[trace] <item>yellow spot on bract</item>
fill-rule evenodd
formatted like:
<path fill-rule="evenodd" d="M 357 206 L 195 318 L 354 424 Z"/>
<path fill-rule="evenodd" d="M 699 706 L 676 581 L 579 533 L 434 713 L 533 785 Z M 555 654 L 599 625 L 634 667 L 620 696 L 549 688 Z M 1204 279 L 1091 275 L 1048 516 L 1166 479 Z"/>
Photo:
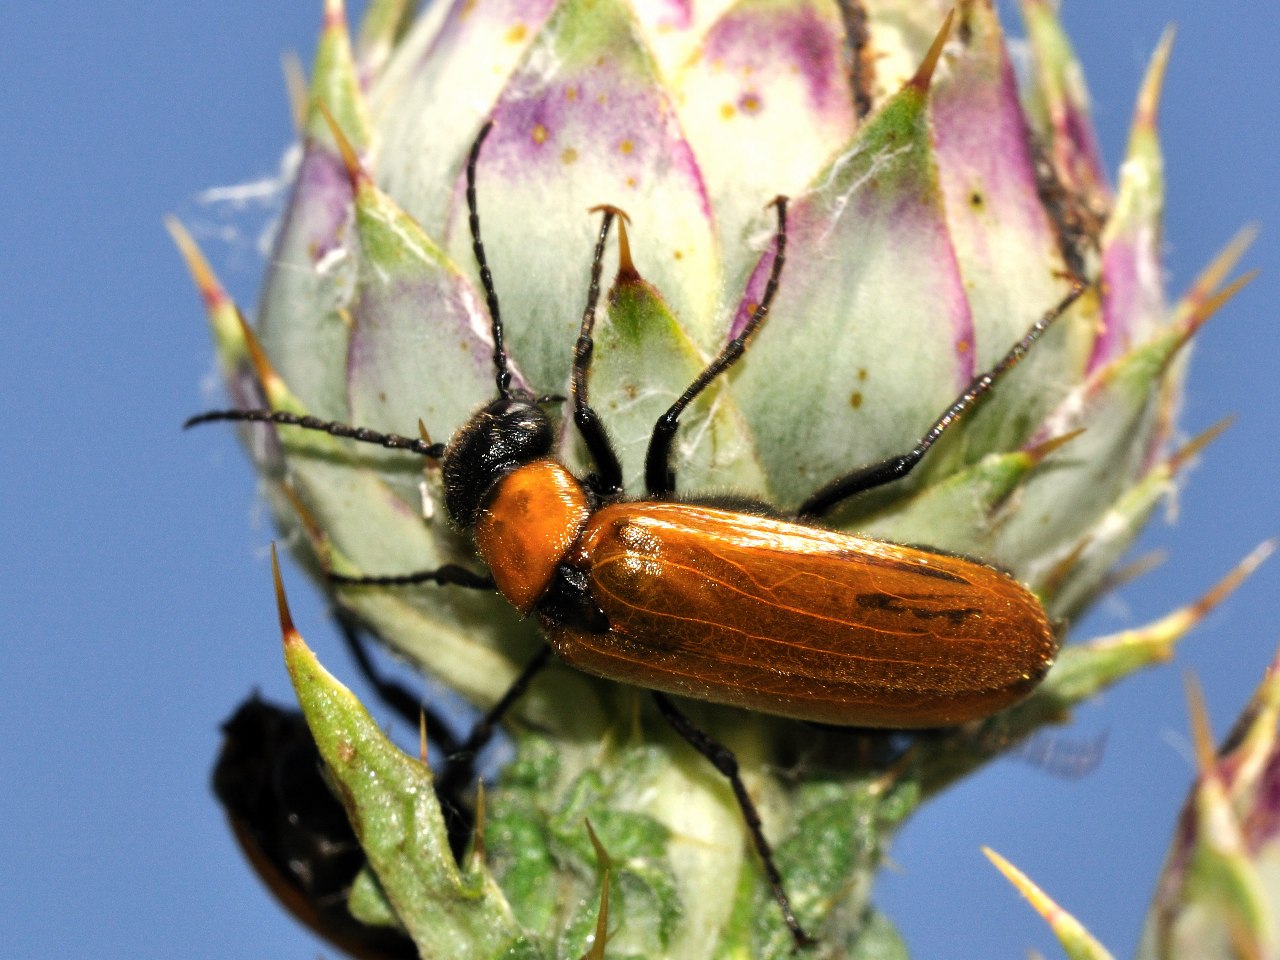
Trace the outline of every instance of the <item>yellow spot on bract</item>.
<path fill-rule="evenodd" d="M 630 139 L 625 139 L 619 145 L 619 151 L 625 155 L 629 155 L 633 152 L 634 144 Z"/>
<path fill-rule="evenodd" d="M 674 259 L 678 260 L 682 260 L 684 255 L 682 250 L 676 249 L 673 254 Z"/>
<path fill-rule="evenodd" d="M 956 344 L 957 353 L 963 355 L 968 353 L 972 345 L 966 340 L 959 340 Z"/>
<path fill-rule="evenodd" d="M 637 183 L 636 179 L 633 177 L 628 177 L 626 180 L 626 186 L 632 188 L 636 187 Z"/>
<path fill-rule="evenodd" d="M 852 408 L 857 409 L 861 407 L 863 400 L 863 396 L 861 391 L 854 391 L 850 397 L 850 404 Z"/>
<path fill-rule="evenodd" d="M 867 368 L 859 368 L 856 375 L 858 380 L 861 382 L 865 382 L 868 376 Z"/>
<path fill-rule="evenodd" d="M 573 102 L 577 100 L 580 92 L 576 86 L 572 86 L 565 89 L 565 96 L 566 100 Z"/>
<path fill-rule="evenodd" d="M 476 0 L 466 0 L 462 7 L 461 14 L 463 16 L 470 14 L 475 8 L 476 4 Z"/>
<path fill-rule="evenodd" d="M 605 105 L 607 102 L 607 94 L 601 93 L 596 96 L 596 103 L 599 105 Z"/>
<path fill-rule="evenodd" d="M 527 37 L 528 33 L 527 27 L 521 23 L 517 23 L 510 27 L 507 32 L 505 38 L 509 43 L 518 43 L 522 41 Z"/>
<path fill-rule="evenodd" d="M 740 102 L 741 109 L 746 113 L 751 114 L 758 113 L 761 108 L 761 100 L 757 94 L 751 93 L 743 96 Z"/>
<path fill-rule="evenodd" d="M 565 147 L 561 154 L 561 159 L 563 164 L 568 165 L 574 163 L 578 158 L 578 152 L 573 147 Z"/>
<path fill-rule="evenodd" d="M 544 143 L 548 137 L 548 132 L 545 126 L 540 123 L 534 126 L 532 132 L 532 138 L 535 143 L 540 144 Z"/>
<path fill-rule="evenodd" d="M 735 107 L 729 103 L 723 103 L 720 108 L 720 114 L 723 119 L 728 120 L 732 118 L 736 112 Z"/>

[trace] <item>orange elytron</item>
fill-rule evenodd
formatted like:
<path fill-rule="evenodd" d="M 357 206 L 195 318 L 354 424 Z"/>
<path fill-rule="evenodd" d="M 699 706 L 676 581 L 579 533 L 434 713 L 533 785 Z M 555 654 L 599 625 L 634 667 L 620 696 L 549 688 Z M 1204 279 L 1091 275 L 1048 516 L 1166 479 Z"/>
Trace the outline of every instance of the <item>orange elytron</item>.
<path fill-rule="evenodd" d="M 602 632 L 547 624 L 549 640 L 559 657 L 582 670 L 640 686 L 782 716 L 831 724 L 898 728 L 947 726 L 992 714 L 1026 695 L 1042 678 L 1056 651 L 1055 637 L 1036 598 L 1009 576 L 973 561 L 779 520 L 689 504 L 640 502 L 609 505 L 594 513 L 566 564 L 589 572 L 592 596 L 610 625 Z"/>
<path fill-rule="evenodd" d="M 474 250 L 492 322 L 497 398 L 476 412 L 446 445 L 270 410 L 216 411 L 187 421 L 238 420 L 293 425 L 421 454 L 440 462 L 448 513 L 459 527 L 471 531 L 492 580 L 455 568 L 335 582 L 373 584 L 437 583 L 496 588 L 522 613 L 537 616 L 559 658 L 585 671 L 655 691 L 658 708 L 683 737 L 730 779 L 788 925 L 799 944 L 809 942 L 793 913 L 731 753 L 692 724 L 663 693 L 671 693 L 787 717 L 846 726 L 902 728 L 939 727 L 987 716 L 1025 696 L 1048 671 L 1058 643 L 1036 597 L 1013 578 L 982 563 L 930 550 L 886 543 L 806 524 L 850 497 L 907 475 L 942 434 L 966 413 L 1082 293 L 1081 284 L 1033 326 L 994 368 L 978 376 L 909 451 L 841 477 L 810 497 L 790 520 L 675 500 L 671 449 L 681 414 L 704 389 L 741 357 L 773 301 L 785 259 L 787 201 L 778 197 L 774 256 L 765 290 L 749 321 L 655 424 L 645 463 L 646 501 L 625 500 L 621 465 L 586 391 L 606 235 L 621 211 L 605 206 L 572 373 L 573 420 L 595 467 L 580 479 L 556 459 L 556 429 L 538 399 L 512 387 L 499 310 L 479 233 L 474 173 L 487 125 L 472 146 L 466 172 Z M 619 271 L 633 270 L 623 232 Z M 335 129 L 350 168 L 357 169 L 354 155 Z"/>

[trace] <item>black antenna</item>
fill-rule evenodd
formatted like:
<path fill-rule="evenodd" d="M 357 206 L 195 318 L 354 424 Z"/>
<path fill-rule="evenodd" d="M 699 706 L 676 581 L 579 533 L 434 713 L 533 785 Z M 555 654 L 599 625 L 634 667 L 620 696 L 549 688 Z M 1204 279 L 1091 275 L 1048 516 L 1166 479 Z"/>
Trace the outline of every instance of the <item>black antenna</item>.
<path fill-rule="evenodd" d="M 503 341 L 503 330 L 498 299 L 482 242 L 476 192 L 476 171 L 478 158 L 481 147 L 494 126 L 493 120 L 489 120 L 483 125 L 471 147 L 465 169 L 466 183 L 466 200 L 469 216 L 469 224 L 473 242 L 473 250 L 492 323 L 493 351 L 497 391 L 502 399 L 510 399 L 510 374 L 507 357 Z"/>
<path fill-rule="evenodd" d="M 442 443 L 429 443 L 423 440 L 354 426 L 336 421 L 327 421 L 311 415 L 301 415 L 287 411 L 260 409 L 213 410 L 193 416 L 183 423 L 184 430 L 201 424 L 218 421 L 270 423 L 293 426 L 380 446 L 395 450 L 405 450 L 428 458 L 437 460 L 443 455 L 446 445 Z"/>
<path fill-rule="evenodd" d="M 873 105 L 870 90 L 870 78 L 864 68 L 863 57 L 869 43 L 868 15 L 862 0 L 835 0 L 843 25 L 843 52 L 845 63 L 845 70 L 850 90 L 852 104 L 856 120 L 860 122 L 870 113 Z"/>

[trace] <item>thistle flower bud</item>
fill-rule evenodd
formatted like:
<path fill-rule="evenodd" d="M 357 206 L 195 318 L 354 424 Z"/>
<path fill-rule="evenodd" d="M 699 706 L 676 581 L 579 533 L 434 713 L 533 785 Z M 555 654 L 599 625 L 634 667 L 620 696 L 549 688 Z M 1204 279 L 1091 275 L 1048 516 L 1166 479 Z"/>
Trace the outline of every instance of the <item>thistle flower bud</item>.
<path fill-rule="evenodd" d="M 181 240 L 204 294 L 232 401 L 388 432 L 442 444 L 494 395 L 492 302 L 474 253 L 464 168 L 482 125 L 494 122 L 474 170 L 488 266 L 503 315 L 511 391 L 533 397 L 567 395 L 601 203 L 626 210 L 630 248 L 608 250 L 588 389 L 621 459 L 627 492 L 643 492 L 644 452 L 655 422 L 760 304 L 775 250 L 771 199 L 790 196 L 786 268 L 766 319 L 730 376 L 719 377 L 685 412 L 673 447 L 681 494 L 746 497 L 787 514 L 851 469 L 908 450 L 951 401 L 1079 283 L 1088 291 L 907 480 L 846 502 L 824 519 L 833 528 L 980 558 L 1029 585 L 1058 624 L 1076 618 L 1109 583 L 1113 569 L 1189 457 L 1171 446 L 1189 339 L 1240 284 L 1227 280 L 1246 243 L 1232 244 L 1178 301 L 1167 301 L 1159 262 L 1164 180 L 1155 124 L 1170 36 L 1156 49 L 1135 110 L 1129 150 L 1114 188 L 1100 162 L 1081 73 L 1049 3 L 1024 0 L 1033 67 L 1019 84 L 991 2 L 946 3 L 774 0 L 685 5 L 617 0 L 442 0 L 412 19 L 401 0 L 374 0 L 353 39 L 340 0 L 328 0 L 302 128 L 302 155 L 253 325 L 244 322 L 186 237 Z M 444 837 L 428 771 L 388 752 L 368 718 L 306 655 L 290 625 L 287 653 L 303 703 L 378 879 L 360 889 L 409 932 L 425 957 L 582 956 L 596 937 L 601 882 L 608 891 L 609 955 L 783 957 L 793 949 L 730 793 L 703 761 L 667 732 L 639 692 L 556 668 L 540 677 L 510 716 L 516 758 L 486 790 L 482 850 L 460 869 Z M 277 521 L 297 558 L 332 590 L 336 602 L 395 651 L 482 708 L 493 705 L 544 641 L 499 595 L 436 584 L 374 587 L 339 581 L 457 565 L 484 574 L 470 539 L 448 521 L 435 460 L 281 426 L 245 427 Z M 1038 694 L 1006 715 L 918 746 L 907 761 L 885 768 L 886 738 L 821 732 L 738 711 L 705 708 L 696 719 L 737 754 L 797 911 L 825 957 L 890 948 L 897 937 L 867 899 L 889 833 L 919 801 L 1100 687 L 1166 653 L 1193 617 L 1135 644 L 1070 650 Z M 568 407 L 548 402 L 566 462 L 581 473 L 587 462 Z"/>

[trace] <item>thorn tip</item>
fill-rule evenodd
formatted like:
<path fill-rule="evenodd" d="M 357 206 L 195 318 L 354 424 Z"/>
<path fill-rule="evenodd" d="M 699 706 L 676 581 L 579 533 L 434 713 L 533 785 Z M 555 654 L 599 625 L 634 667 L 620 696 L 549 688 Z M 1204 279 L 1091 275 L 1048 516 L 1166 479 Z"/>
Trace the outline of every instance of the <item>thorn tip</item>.
<path fill-rule="evenodd" d="M 354 147 L 341 129 L 336 119 L 325 102 L 316 98 L 314 105 L 322 115 L 331 132 L 354 191 L 368 182 L 368 175 L 361 164 Z"/>
<path fill-rule="evenodd" d="M 274 541 L 271 546 L 272 574 L 278 614 L 283 641 L 287 648 L 301 639 L 292 620 L 282 579 L 276 546 Z"/>
<path fill-rule="evenodd" d="M 296 135 L 302 136 L 306 126 L 308 96 L 308 87 L 305 69 L 297 52 L 290 49 L 281 53 L 281 66 L 284 77 L 287 98 Z"/>
<path fill-rule="evenodd" d="M 237 311 L 237 316 L 242 336 L 258 381 L 269 404 L 274 405 L 282 391 L 283 385 L 261 344 L 244 316 Z"/>
<path fill-rule="evenodd" d="M 1134 128 L 1155 131 L 1161 95 L 1176 29 L 1171 23 L 1165 29 L 1152 56 L 1138 96 L 1134 119 Z"/>
<path fill-rule="evenodd" d="M 213 310 L 226 304 L 229 298 L 193 237 L 177 217 L 168 214 L 164 219 L 165 226 L 181 255 L 207 309 Z"/>
<path fill-rule="evenodd" d="M 928 91 L 934 73 L 949 35 L 956 11 L 954 6 L 948 13 L 915 75 L 909 80 L 907 85 L 923 93 Z"/>
<path fill-rule="evenodd" d="M 1184 687 L 1187 703 L 1194 748 L 1199 773 L 1203 776 L 1211 772 L 1215 758 L 1212 732 L 1202 688 L 1193 672 L 1187 670 L 1184 674 Z"/>
<path fill-rule="evenodd" d="M 616 217 L 618 225 L 619 251 L 618 280 L 636 279 L 640 276 L 634 265 L 631 254 L 627 226 L 631 222 L 628 214 L 620 208 L 609 204 L 601 204 L 589 208 L 588 213 L 602 213 L 611 214 Z"/>

